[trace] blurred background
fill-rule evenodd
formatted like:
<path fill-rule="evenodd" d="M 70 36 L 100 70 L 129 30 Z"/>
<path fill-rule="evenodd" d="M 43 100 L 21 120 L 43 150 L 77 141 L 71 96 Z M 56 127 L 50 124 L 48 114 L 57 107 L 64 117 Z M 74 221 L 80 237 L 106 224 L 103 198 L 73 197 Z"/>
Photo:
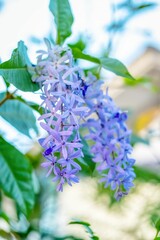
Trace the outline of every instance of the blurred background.
<path fill-rule="evenodd" d="M 109 87 L 109 92 L 119 107 L 129 112 L 128 126 L 132 129 L 133 156 L 136 160 L 136 176 L 135 187 L 128 196 L 116 203 L 110 190 L 103 189 L 95 175 L 88 177 L 89 169 L 85 170 L 80 183 L 72 188 L 66 186 L 63 193 L 57 194 L 50 179 L 45 179 L 45 172 L 38 167 L 42 161 L 41 150 L 37 142 L 38 137 L 43 134 L 39 128 L 39 136 L 33 134 L 31 140 L 17 131 L 10 125 L 0 118 L 0 132 L 6 139 L 29 157 L 38 177 L 35 177 L 35 186 L 37 193 L 35 208 L 28 221 L 22 213 L 19 222 L 15 222 L 16 218 L 12 200 L 3 196 L 2 206 L 14 220 L 11 225 L 0 219 L 0 234 L 11 229 L 19 239 L 64 239 L 64 235 L 73 235 L 79 239 L 89 239 L 81 226 L 68 225 L 72 218 L 81 219 L 90 223 L 98 236 L 103 240 L 113 240 L 117 239 L 128 240 L 152 240 L 156 234 L 155 223 L 160 216 L 160 108 L 160 30 L 159 26 L 160 18 L 160 0 L 100 0 L 77 1 L 70 0 L 72 11 L 74 16 L 73 33 L 66 43 L 74 45 L 88 54 L 98 57 L 107 56 L 121 60 L 128 68 L 137 81 L 120 78 L 103 69 L 98 77 L 102 78 Z M 48 8 L 49 0 L 0 0 L 0 20 L 1 26 L 0 49 L 0 57 L 2 62 L 9 59 L 12 51 L 16 47 L 19 40 L 23 40 L 27 46 L 30 59 L 35 65 L 36 61 L 36 50 L 45 49 L 44 36 L 54 42 L 55 35 L 54 20 Z M 18 91 L 18 95 L 26 99 L 39 103 L 39 94 L 31 94 Z M 86 69 L 95 72 L 95 65 L 81 60 L 79 64 Z M 1 79 L 0 84 L 0 92 L 4 91 L 5 87 Z M 15 88 L 11 85 L 10 90 Z M 9 238 L 0 237 L 4 240 Z"/>

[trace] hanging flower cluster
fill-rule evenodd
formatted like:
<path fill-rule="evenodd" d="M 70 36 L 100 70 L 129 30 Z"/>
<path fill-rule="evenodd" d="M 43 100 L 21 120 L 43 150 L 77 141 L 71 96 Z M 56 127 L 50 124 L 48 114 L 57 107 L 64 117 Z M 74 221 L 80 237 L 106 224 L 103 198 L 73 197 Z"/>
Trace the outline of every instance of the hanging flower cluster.
<path fill-rule="evenodd" d="M 41 87 L 42 93 L 41 97 L 42 101 L 41 107 L 44 107 L 44 113 L 39 119 L 41 127 L 47 132 L 47 136 L 39 140 L 40 144 L 44 149 L 43 155 L 46 159 L 46 162 L 42 163 L 42 167 L 49 169 L 47 175 L 48 177 L 52 172 L 54 175 L 53 181 L 58 181 L 57 191 L 63 191 L 63 185 L 66 181 L 70 185 L 79 181 L 77 174 L 81 169 L 80 165 L 74 160 L 79 157 L 83 157 L 81 141 L 79 131 L 79 124 L 81 119 L 87 111 L 87 107 L 84 107 L 84 101 L 79 94 L 81 82 L 79 79 L 79 67 L 73 67 L 73 58 L 70 50 L 57 46 L 52 49 L 48 44 L 48 52 L 39 51 L 37 65 L 34 69 L 35 73 L 33 76 L 33 81 L 39 83 Z"/>
<path fill-rule="evenodd" d="M 105 95 L 101 89 L 102 82 L 97 82 L 95 76 L 89 75 L 88 80 L 85 84 L 87 88 L 84 97 L 86 103 L 90 110 L 88 114 L 88 119 L 84 125 L 89 131 L 88 136 L 87 134 L 86 139 L 91 140 L 93 143 L 91 147 L 91 151 L 94 156 L 93 161 L 97 163 L 97 169 L 102 177 L 100 181 L 104 183 L 107 188 L 110 184 L 111 190 L 115 190 L 115 197 L 118 201 L 122 196 L 127 194 L 129 190 L 133 185 L 133 181 L 135 177 L 135 174 L 132 168 L 136 160 L 129 158 L 129 156 L 132 150 L 130 143 L 130 136 L 131 132 L 127 128 L 125 122 L 127 118 L 127 113 L 120 110 L 115 104 L 112 99 L 108 94 L 108 88 Z"/>
<path fill-rule="evenodd" d="M 115 197 L 118 201 L 122 196 L 127 194 L 129 190 L 133 185 L 133 181 L 135 177 L 133 167 L 135 160 L 129 158 L 132 148 L 130 144 L 130 133 L 125 123 L 127 116 L 126 112 L 122 112 L 115 104 L 108 94 L 108 89 L 105 94 L 101 89 L 102 82 L 97 80 L 94 76 L 90 75 L 84 81 L 81 77 L 81 70 L 73 65 L 73 58 L 71 50 L 57 46 L 52 48 L 48 43 L 48 51 L 39 51 L 37 64 L 34 68 L 34 74 L 32 78 L 35 82 L 39 83 L 41 87 L 42 93 L 41 97 L 42 101 L 41 105 L 44 109 L 44 113 L 39 119 L 41 127 L 47 132 L 47 136 L 39 140 L 40 144 L 44 149 L 43 154 L 46 160 L 41 166 L 48 169 L 47 175 L 54 174 L 53 182 L 58 181 L 57 190 L 63 192 L 63 186 L 66 182 L 70 185 L 79 181 L 77 174 L 81 169 L 80 165 L 76 162 L 77 158 L 83 157 L 81 138 L 79 132 L 80 126 L 85 128 L 88 132 L 85 138 L 91 142 L 91 151 L 93 155 L 93 161 L 97 163 L 97 169 L 102 177 L 100 181 L 105 183 L 105 188 L 110 185 L 111 189 L 115 191 Z"/>

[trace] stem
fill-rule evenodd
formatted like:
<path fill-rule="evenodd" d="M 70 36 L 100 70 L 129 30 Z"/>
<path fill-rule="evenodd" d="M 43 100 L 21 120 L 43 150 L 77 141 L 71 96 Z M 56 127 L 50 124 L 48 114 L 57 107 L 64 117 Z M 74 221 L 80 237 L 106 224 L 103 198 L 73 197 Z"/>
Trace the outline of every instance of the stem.
<path fill-rule="evenodd" d="M 3 98 L 0 102 L 0 106 L 4 104 L 8 99 L 13 99 L 14 98 L 13 94 L 18 90 L 16 89 L 13 93 L 9 93 L 7 90 L 6 97 L 5 95 L 4 100 Z"/>
<path fill-rule="evenodd" d="M 159 231 L 158 229 L 157 231 L 154 239 L 156 239 L 158 237 Z"/>
<path fill-rule="evenodd" d="M 56 43 L 56 45 L 61 45 L 60 39 L 60 35 L 57 30 Z"/>

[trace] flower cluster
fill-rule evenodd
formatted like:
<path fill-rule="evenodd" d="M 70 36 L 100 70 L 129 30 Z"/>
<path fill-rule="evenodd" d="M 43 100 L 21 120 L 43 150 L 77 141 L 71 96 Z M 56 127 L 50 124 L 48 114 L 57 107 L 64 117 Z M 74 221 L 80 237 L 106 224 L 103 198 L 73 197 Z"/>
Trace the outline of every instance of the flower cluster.
<path fill-rule="evenodd" d="M 79 181 L 77 174 L 81 169 L 80 165 L 76 162 L 77 158 L 83 157 L 82 146 L 79 130 L 80 126 L 86 128 L 87 134 L 85 137 L 90 143 L 93 156 L 93 161 L 97 163 L 97 169 L 102 177 L 100 181 L 105 183 L 105 187 L 110 186 L 115 192 L 115 197 L 118 201 L 122 196 L 127 194 L 129 190 L 133 185 L 133 181 L 135 177 L 133 167 L 135 160 L 129 157 L 132 150 L 130 143 L 130 132 L 125 123 L 127 118 L 127 114 L 119 109 L 108 94 L 108 89 L 105 94 L 101 89 L 102 82 L 97 80 L 91 73 L 84 81 L 81 77 L 81 70 L 73 65 L 73 56 L 69 49 L 58 46 L 52 48 L 48 42 L 48 51 L 39 51 L 37 64 L 34 68 L 34 74 L 32 78 L 35 82 L 39 83 L 42 91 L 41 99 L 42 99 L 41 107 L 43 107 L 44 112 L 39 119 L 41 127 L 46 131 L 47 136 L 39 140 L 40 144 L 44 149 L 43 154 L 46 160 L 41 166 L 48 169 L 47 175 L 54 174 L 53 182 L 58 181 L 57 190 L 62 192 L 64 183 L 71 185 Z"/>
<path fill-rule="evenodd" d="M 102 82 L 96 80 L 94 76 L 90 75 L 85 83 L 86 89 L 84 96 L 85 101 L 87 105 L 90 109 L 87 120 L 84 126 L 89 130 L 86 139 L 91 140 L 92 142 L 91 151 L 94 156 L 93 161 L 97 163 L 97 169 L 102 177 L 100 181 L 105 183 L 105 187 L 110 186 L 112 190 L 115 190 L 115 197 L 118 201 L 122 196 L 127 194 L 129 190 L 133 185 L 133 181 L 135 177 L 135 174 L 132 167 L 136 161 L 129 157 L 132 150 L 130 143 L 130 136 L 131 132 L 127 128 L 125 122 L 127 118 L 127 113 L 120 110 L 115 104 L 112 99 L 108 94 L 108 88 L 105 95 L 101 89 Z"/>
<path fill-rule="evenodd" d="M 48 43 L 48 51 L 39 51 L 39 54 L 36 67 L 33 68 L 35 73 L 32 78 L 35 82 L 39 83 L 41 87 L 42 93 L 41 97 L 42 101 L 41 107 L 44 107 L 44 114 L 41 115 L 39 119 L 41 127 L 47 132 L 47 136 L 39 140 L 40 144 L 44 149 L 43 155 L 46 159 L 46 162 L 42 163 L 42 167 L 49 169 L 47 175 L 54 174 L 53 182 L 58 181 L 57 191 L 63 191 L 63 185 L 66 181 L 70 185 L 79 181 L 77 174 L 81 169 L 80 165 L 75 160 L 79 157 L 83 157 L 81 140 L 79 133 L 79 125 L 82 118 L 87 111 L 87 107 L 84 106 L 84 101 L 80 95 L 81 82 L 79 79 L 79 68 L 73 66 L 73 58 L 69 49 L 63 48 L 56 45 L 53 49 Z"/>

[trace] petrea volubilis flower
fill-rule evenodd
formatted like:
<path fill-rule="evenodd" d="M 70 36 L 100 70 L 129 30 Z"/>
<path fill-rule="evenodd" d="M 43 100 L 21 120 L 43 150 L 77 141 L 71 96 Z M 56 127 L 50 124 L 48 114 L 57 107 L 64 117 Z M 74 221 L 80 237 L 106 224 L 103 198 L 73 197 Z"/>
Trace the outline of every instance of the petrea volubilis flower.
<path fill-rule="evenodd" d="M 41 96 L 42 101 L 40 107 L 43 107 L 44 113 L 39 117 L 40 125 L 46 132 L 46 137 L 38 140 L 44 150 L 43 155 L 47 160 L 40 165 L 48 170 L 46 176 L 53 175 L 53 182 L 58 182 L 57 191 L 63 191 L 63 185 L 67 183 L 72 186 L 72 183 L 79 183 L 77 175 L 81 169 L 80 165 L 76 161 L 77 158 L 83 157 L 81 138 L 79 132 L 80 126 L 85 127 L 88 131 L 85 138 L 91 142 L 91 152 L 93 155 L 93 161 L 97 163 L 97 170 L 101 177 L 100 182 L 103 182 L 105 187 L 109 186 L 115 193 L 115 198 L 118 200 L 125 195 L 127 195 L 130 189 L 133 185 L 133 181 L 135 177 L 133 167 L 135 160 L 130 157 L 132 150 L 130 143 L 130 132 L 125 123 L 127 119 L 127 113 L 120 110 L 108 94 L 108 88 L 105 94 L 101 89 L 102 81 L 98 81 L 93 75 L 89 74 L 85 81 L 81 77 L 81 69 L 73 64 L 73 57 L 71 51 L 67 48 L 63 48 L 59 46 L 52 47 L 47 41 L 48 51 L 39 51 L 39 55 L 37 60 L 37 64 L 32 70 L 33 75 L 32 80 L 40 84 L 42 93 Z"/>
<path fill-rule="evenodd" d="M 89 131 L 85 139 L 92 140 L 93 143 L 91 147 L 91 151 L 94 156 L 93 161 L 97 163 L 97 169 L 101 177 L 100 182 L 103 182 L 105 187 L 111 186 L 110 187 L 115 193 L 115 198 L 118 200 L 129 192 L 130 188 L 133 187 L 133 182 L 135 175 L 133 167 L 135 160 L 129 157 L 132 150 L 130 143 L 130 135 L 131 133 L 128 129 L 125 123 L 127 119 L 127 113 L 120 110 L 116 105 L 108 94 L 108 88 L 105 95 L 101 89 L 102 82 L 96 80 L 95 76 L 89 75 L 87 83 L 82 82 L 83 89 L 86 89 L 85 95 L 83 91 L 83 96 L 87 106 L 90 108 L 87 119 L 86 123 L 84 125 Z M 87 88 L 84 88 L 84 84 L 86 84 Z"/>
<path fill-rule="evenodd" d="M 83 157 L 81 140 L 79 132 L 79 125 L 82 118 L 88 110 L 88 108 L 84 106 L 84 101 L 80 94 L 81 82 L 79 79 L 80 69 L 73 66 L 73 58 L 70 50 L 59 46 L 51 47 L 47 41 L 48 51 L 39 51 L 39 54 L 36 67 L 34 69 L 33 81 L 39 83 L 42 91 L 41 97 L 42 101 L 41 105 L 44 109 L 44 113 L 39 118 L 41 127 L 46 131 L 47 135 L 46 137 L 39 140 L 40 144 L 44 149 L 43 156 L 47 159 L 41 166 L 48 169 L 47 176 L 54 174 L 53 182 L 58 182 L 57 190 L 62 192 L 64 183 L 68 183 L 70 185 L 79 181 L 77 174 L 81 169 L 78 163 L 74 160 L 79 157 Z"/>

